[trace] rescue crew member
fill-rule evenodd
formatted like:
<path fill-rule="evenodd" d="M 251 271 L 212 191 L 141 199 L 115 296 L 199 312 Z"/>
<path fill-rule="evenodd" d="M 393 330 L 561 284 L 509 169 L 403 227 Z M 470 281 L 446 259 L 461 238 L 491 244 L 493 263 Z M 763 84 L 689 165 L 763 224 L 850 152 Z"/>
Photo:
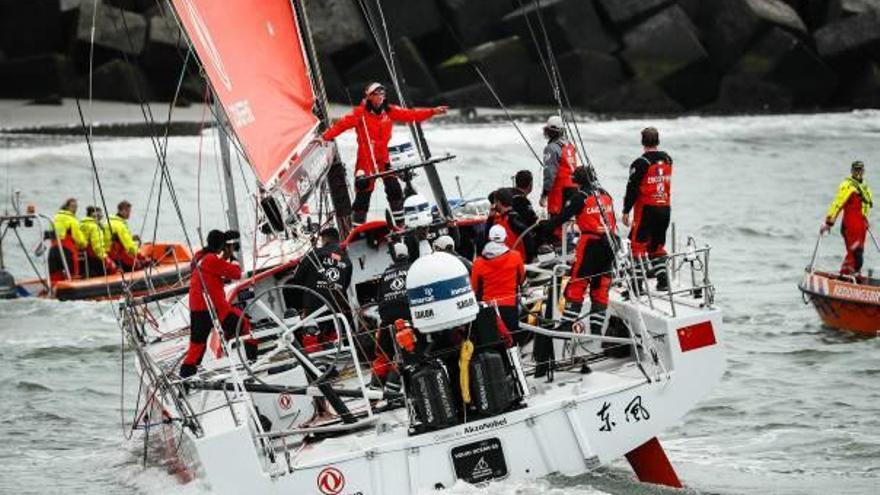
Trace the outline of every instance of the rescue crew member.
<path fill-rule="evenodd" d="M 556 215 L 560 213 L 565 202 L 577 189 L 571 178 L 571 174 L 577 166 L 576 148 L 567 140 L 564 123 L 561 117 L 554 115 L 549 118 L 543 130 L 544 135 L 548 142 L 544 149 L 543 162 L 543 185 L 539 204 L 547 209 L 549 215 Z"/>
<path fill-rule="evenodd" d="M 859 274 L 863 264 L 864 245 L 867 231 L 869 227 L 868 216 L 873 203 L 871 190 L 864 181 L 864 162 L 856 161 L 851 164 L 851 176 L 846 178 L 840 185 L 836 196 L 832 202 L 827 213 L 824 225 L 820 229 L 821 234 L 827 233 L 834 224 L 840 212 L 843 211 L 843 219 L 841 225 L 841 233 L 844 239 L 846 251 L 846 255 L 840 270 L 840 274 Z"/>
<path fill-rule="evenodd" d="M 470 274 L 472 270 L 473 265 L 472 261 L 462 256 L 456 251 L 454 239 L 448 235 L 443 235 L 438 237 L 433 241 L 432 246 L 435 252 L 444 252 L 452 255 L 458 258 L 464 265 Z"/>
<path fill-rule="evenodd" d="M 400 378 L 393 364 L 395 353 L 393 341 L 395 332 L 395 321 L 400 320 L 411 321 L 408 295 L 406 287 L 406 279 L 411 263 L 409 259 L 409 251 L 405 243 L 397 242 L 392 247 L 392 262 L 381 275 L 378 296 L 378 310 L 380 317 L 380 327 L 377 333 L 375 356 L 372 366 L 374 381 L 385 384 L 390 382 L 399 388 Z"/>
<path fill-rule="evenodd" d="M 233 231 L 224 232 L 217 230 L 213 230 L 208 233 L 206 246 L 194 256 L 189 291 L 190 323 L 190 343 L 180 369 L 181 379 L 194 375 L 205 354 L 208 338 L 214 327 L 214 314 L 220 323 L 224 338 L 228 340 L 235 337 L 240 325 L 240 335 L 250 335 L 250 322 L 242 312 L 228 301 L 224 288 L 225 283 L 240 279 L 243 271 L 234 258 L 234 245 L 239 237 L 238 233 Z M 252 338 L 245 338 L 244 343 L 247 360 L 256 359 L 257 349 L 257 341 Z"/>
<path fill-rule="evenodd" d="M 114 273 L 115 269 L 113 264 L 107 256 L 107 245 L 104 233 L 103 218 L 103 210 L 99 207 L 89 205 L 86 209 L 86 215 L 81 222 L 81 229 L 87 241 L 83 263 L 83 269 L 80 271 L 87 277 L 98 276 L 110 273 Z"/>
<path fill-rule="evenodd" d="M 549 220 L 546 230 L 554 229 L 574 217 L 580 233 L 570 280 L 564 290 L 565 304 L 562 319 L 562 326 L 570 331 L 573 323 L 579 319 L 586 293 L 589 289 L 590 302 L 589 327 L 592 334 L 600 334 L 605 318 L 611 282 L 611 273 L 614 257 L 614 250 L 607 234 L 616 235 L 616 223 L 611 196 L 603 189 L 596 184 L 595 176 L 590 168 L 581 166 L 574 171 L 573 180 L 580 187 L 573 197 L 568 201 L 560 214 Z"/>
<path fill-rule="evenodd" d="M 87 240 L 81 230 L 76 214 L 78 208 L 77 199 L 69 198 L 64 203 L 54 217 L 50 253 L 48 258 L 49 270 L 49 278 L 51 282 L 56 282 L 70 278 L 78 278 L 80 274 L 79 265 L 79 251 L 87 246 Z"/>
<path fill-rule="evenodd" d="M 477 300 L 497 307 L 499 315 L 510 334 L 518 337 L 519 323 L 519 297 L 520 287 L 525 280 L 525 269 L 524 262 L 519 252 L 512 250 L 506 245 L 507 235 L 506 229 L 500 225 L 493 225 L 489 231 L 489 241 L 483 249 L 482 254 L 474 261 L 471 273 L 471 284 Z"/>
<path fill-rule="evenodd" d="M 356 129 L 358 148 L 355 172 L 355 197 L 352 207 L 352 221 L 356 224 L 365 223 L 371 195 L 376 181 L 368 177 L 388 170 L 390 161 L 388 147 L 395 122 L 422 122 L 436 115 L 446 114 L 448 106 L 409 109 L 387 103 L 385 89 L 378 81 L 367 86 L 364 101 L 323 133 L 322 138 L 329 141 L 334 139 L 343 132 L 352 128 Z M 404 195 L 396 175 L 389 175 L 382 178 L 388 203 L 395 220 L 399 222 L 402 215 Z"/>
<path fill-rule="evenodd" d="M 524 221 L 513 208 L 513 194 L 510 188 L 501 188 L 490 194 L 490 199 L 493 203 L 493 208 L 494 212 L 487 220 L 487 226 L 491 227 L 495 225 L 502 226 L 506 233 L 505 243 L 509 248 L 514 249 L 519 253 L 524 262 L 527 258 L 526 241 L 518 242 L 522 234 L 531 226 Z"/>
<path fill-rule="evenodd" d="M 327 227 L 318 234 L 322 244 L 305 255 L 300 263 L 292 283 L 310 288 L 328 301 L 331 306 L 322 316 L 329 316 L 336 312 L 344 312 L 348 309 L 347 302 L 347 292 L 352 276 L 353 266 L 340 241 L 340 234 L 336 228 Z M 301 341 L 307 352 L 315 352 L 324 344 L 337 340 L 336 326 L 332 320 L 320 322 L 312 331 L 301 336 Z M 301 305 L 304 317 L 326 305 L 320 298 L 309 292 L 302 292 Z"/>
<path fill-rule="evenodd" d="M 637 260 L 636 274 L 641 275 L 640 259 L 647 257 L 649 266 L 653 265 L 652 272 L 647 274 L 657 276 L 657 290 L 668 290 L 668 275 L 666 271 L 665 258 L 667 254 L 665 249 L 666 233 L 670 223 L 671 211 L 671 178 L 673 170 L 673 159 L 665 152 L 658 150 L 659 142 L 659 131 L 652 126 L 641 130 L 641 141 L 644 153 L 631 164 L 624 202 L 622 219 L 623 225 L 630 226 L 630 238 L 633 255 Z M 633 214 L 631 223 L 630 218 L 631 210 Z"/>
<path fill-rule="evenodd" d="M 105 227 L 105 234 L 110 241 L 108 252 L 111 259 L 121 270 L 130 271 L 137 269 L 139 264 L 144 260 L 140 256 L 137 242 L 140 240 L 138 236 L 132 236 L 127 222 L 130 217 L 132 206 L 130 202 L 123 200 L 117 205 L 117 213 L 109 217 L 107 225 Z"/>

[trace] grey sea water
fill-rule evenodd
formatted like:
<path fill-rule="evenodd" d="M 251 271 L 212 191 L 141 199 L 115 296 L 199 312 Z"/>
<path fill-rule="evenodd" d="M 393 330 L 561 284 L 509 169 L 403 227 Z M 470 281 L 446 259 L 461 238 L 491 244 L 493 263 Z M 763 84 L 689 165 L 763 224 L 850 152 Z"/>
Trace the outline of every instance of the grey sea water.
<path fill-rule="evenodd" d="M 724 342 L 728 355 L 728 372 L 712 395 L 661 438 L 690 493 L 753 494 L 875 494 L 880 490 L 880 339 L 859 338 L 822 327 L 812 309 L 802 302 L 795 286 L 811 254 L 824 211 L 854 158 L 867 163 L 867 180 L 880 188 L 880 112 L 840 114 L 588 122 L 579 127 L 602 181 L 620 206 L 629 162 L 639 154 L 638 131 L 650 123 L 660 128 L 663 147 L 675 158 L 673 214 L 680 239 L 688 233 L 713 246 L 711 271 L 725 315 Z M 156 494 L 165 493 L 205 494 L 211 489 L 198 483 L 182 485 L 152 458 L 143 463 L 143 444 L 138 431 L 130 439 L 121 423 L 130 421 L 137 387 L 130 355 L 123 354 L 112 308 L 108 303 L 61 303 L 39 300 L 0 301 L 0 493 Z M 13 190 L 50 215 L 67 196 L 78 196 L 81 205 L 98 202 L 85 144 L 77 138 L 0 138 L 0 174 L 3 186 L 0 208 L 6 207 Z M 537 162 L 509 124 L 426 127 L 434 153 L 453 152 L 459 159 L 442 166 L 448 193 L 457 197 L 456 175 L 466 197 L 485 194 L 523 167 L 538 173 Z M 95 153 L 108 205 L 127 197 L 135 204 L 132 226 L 151 238 L 155 225 L 162 239 L 184 241 L 184 232 L 164 189 L 157 223 L 154 192 L 149 215 L 145 215 L 156 163 L 154 147 L 148 139 L 102 139 L 95 142 Z M 210 132 L 201 137 L 172 138 L 167 157 L 188 235 L 196 243 L 198 226 L 209 229 L 223 224 L 215 140 Z M 675 493 L 636 483 L 624 461 L 588 475 L 520 483 L 502 482 L 484 492 L 468 486 L 454 486 L 453 494 L 628 494 Z M 821 244 L 820 265 L 837 267 L 843 247 L 836 231 Z M 29 276 L 26 261 L 7 237 L 5 263 L 19 277 Z M 250 174 L 237 168 L 241 216 L 251 218 L 252 207 L 245 200 Z M 524 123 L 522 129 L 540 154 L 540 126 Z M 866 267 L 880 266 L 880 254 L 869 246 Z M 349 135 L 341 142 L 346 158 L 353 155 L 353 139 Z"/>

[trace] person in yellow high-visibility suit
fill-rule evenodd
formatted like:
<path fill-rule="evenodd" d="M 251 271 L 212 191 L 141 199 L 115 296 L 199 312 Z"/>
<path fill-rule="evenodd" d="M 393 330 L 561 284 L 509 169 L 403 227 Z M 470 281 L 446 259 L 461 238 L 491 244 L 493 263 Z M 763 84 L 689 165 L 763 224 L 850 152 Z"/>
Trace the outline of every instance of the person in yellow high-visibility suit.
<path fill-rule="evenodd" d="M 825 222 L 820 229 L 820 233 L 828 233 L 842 210 L 843 218 L 841 225 L 841 233 L 845 241 L 846 255 L 840 270 L 840 274 L 858 274 L 862 269 L 865 239 L 869 227 L 868 216 L 873 203 L 871 190 L 864 181 L 865 166 L 863 162 L 857 161 L 851 164 L 851 176 L 846 178 L 840 185 L 836 196 L 830 206 L 826 216 Z"/>
<path fill-rule="evenodd" d="M 105 235 L 109 240 L 109 245 L 108 254 L 111 260 L 121 269 L 125 271 L 130 271 L 138 268 L 141 260 L 139 254 L 139 250 L 137 242 L 139 238 L 131 234 L 127 222 L 130 217 L 132 205 L 127 201 L 121 201 L 118 205 L 116 214 L 110 216 L 105 227 Z"/>
<path fill-rule="evenodd" d="M 81 221 L 81 229 L 87 241 L 87 245 L 85 251 L 85 257 L 81 271 L 84 277 L 93 277 L 116 271 L 108 255 L 109 244 L 108 238 L 105 234 L 105 228 L 103 220 L 103 212 L 100 207 L 88 206 L 86 209 L 86 216 Z"/>
<path fill-rule="evenodd" d="M 51 241 L 51 246 L 48 259 L 49 267 L 49 276 L 51 283 L 71 278 L 79 278 L 79 250 L 87 246 L 86 239 L 81 230 L 79 222 L 76 216 L 78 206 L 76 198 L 69 198 L 64 203 L 55 216 L 53 222 L 53 231 Z"/>

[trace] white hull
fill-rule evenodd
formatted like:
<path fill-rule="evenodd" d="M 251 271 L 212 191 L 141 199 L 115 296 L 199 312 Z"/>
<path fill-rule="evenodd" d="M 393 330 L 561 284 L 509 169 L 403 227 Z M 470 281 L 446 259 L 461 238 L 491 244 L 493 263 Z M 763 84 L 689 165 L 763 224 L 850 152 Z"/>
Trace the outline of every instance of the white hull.
<path fill-rule="evenodd" d="M 377 424 L 343 436 L 316 441 L 304 447 L 287 438 L 287 445 L 276 439 L 274 460 L 269 458 L 254 439 L 252 425 L 239 419 L 248 417 L 245 401 L 223 406 L 225 398 L 222 392 L 198 392 L 189 401 L 198 409 L 216 409 L 199 417 L 203 432 L 198 437 L 186 427 L 181 433 L 181 456 L 192 471 L 206 480 L 217 493 L 292 494 L 409 494 L 454 484 L 458 478 L 533 479 L 552 473 L 576 475 L 619 458 L 653 438 L 677 422 L 717 385 L 724 371 L 724 353 L 720 344 L 721 310 L 687 306 L 687 300 L 676 297 L 676 317 L 670 317 L 671 307 L 655 299 L 655 309 L 613 298 L 610 313 L 624 316 L 640 309 L 667 371 L 653 374 L 661 379 L 649 383 L 633 359 L 609 359 L 594 365 L 590 375 L 557 371 L 555 383 L 548 384 L 542 379 L 528 379 L 533 394 L 526 399 L 526 407 L 505 414 L 419 435 L 408 436 L 406 408 L 377 414 Z M 678 329 L 710 321 L 711 340 L 683 353 Z M 266 413 L 270 404 L 255 395 L 254 403 Z M 485 451 L 467 454 L 468 450 Z M 167 346 L 163 354 L 171 355 Z"/>

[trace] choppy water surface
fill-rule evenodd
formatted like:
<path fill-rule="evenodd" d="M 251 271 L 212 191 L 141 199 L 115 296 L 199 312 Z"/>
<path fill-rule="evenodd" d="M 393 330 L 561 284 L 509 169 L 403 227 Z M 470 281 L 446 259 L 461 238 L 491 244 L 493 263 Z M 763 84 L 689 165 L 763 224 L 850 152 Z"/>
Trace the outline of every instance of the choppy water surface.
<path fill-rule="evenodd" d="M 663 144 L 675 159 L 674 218 L 680 234 L 691 233 L 714 246 L 711 270 L 725 314 L 725 342 L 729 359 L 726 378 L 710 397 L 662 438 L 670 456 L 692 493 L 875 494 L 880 484 L 880 339 L 856 338 L 821 327 L 812 309 L 803 304 L 795 285 L 809 257 L 824 210 L 853 159 L 865 160 L 868 180 L 880 190 L 880 112 L 859 112 L 834 115 L 680 119 L 665 121 L 592 122 L 580 127 L 605 185 L 620 204 L 629 162 L 638 154 L 638 129 L 649 123 L 659 126 Z M 119 421 L 130 416 L 137 388 L 129 355 L 120 373 L 120 339 L 111 307 L 105 303 L 60 303 L 24 300 L 0 303 L 0 493 L 209 493 L 209 488 L 198 484 L 182 486 L 159 465 L 142 466 L 142 444 L 138 436 L 126 441 Z M 31 139 L 0 151 L 0 177 L 5 178 L 1 205 L 6 205 L 11 190 L 20 189 L 26 201 L 51 214 L 66 196 L 78 196 L 82 206 L 95 201 L 85 144 L 68 140 Z M 443 165 L 449 194 L 456 197 L 456 175 L 466 196 L 482 194 L 506 182 L 519 168 L 539 168 L 512 128 L 500 124 L 426 128 L 435 152 L 451 151 L 460 157 L 455 163 Z M 214 141 L 209 136 L 173 139 L 167 152 L 188 233 L 194 239 L 200 216 L 197 198 L 201 190 L 201 219 L 205 230 L 223 224 Z M 140 228 L 155 169 L 155 155 L 148 139 L 98 141 L 95 150 L 109 205 L 128 197 L 135 205 L 133 227 Z M 622 494 L 673 493 L 635 483 L 624 462 L 587 476 L 495 485 L 487 492 L 502 494 Z M 163 239 L 185 240 L 165 190 L 158 223 L 152 212 L 147 220 L 146 238 L 156 223 Z M 842 248 L 838 233 L 822 242 L 820 264 L 836 268 Z M 6 240 L 6 262 L 18 276 L 28 276 L 25 260 Z M 529 125 L 523 128 L 540 152 L 539 126 Z M 880 266 L 878 252 L 868 249 L 866 266 Z M 451 493 L 486 493 L 459 485 Z M 342 142 L 346 156 L 352 156 L 352 140 Z M 250 206 L 241 201 L 240 208 L 247 217 Z"/>

